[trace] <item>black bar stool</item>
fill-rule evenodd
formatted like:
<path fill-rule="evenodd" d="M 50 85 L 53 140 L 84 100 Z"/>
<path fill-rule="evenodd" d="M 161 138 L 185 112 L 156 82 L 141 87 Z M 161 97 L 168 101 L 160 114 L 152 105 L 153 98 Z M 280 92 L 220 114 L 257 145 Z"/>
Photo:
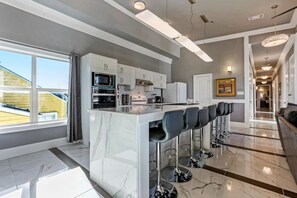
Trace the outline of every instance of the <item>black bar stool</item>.
<path fill-rule="evenodd" d="M 171 184 L 167 182 L 163 181 L 161 183 L 161 143 L 167 142 L 168 141 L 176 137 L 180 134 L 183 129 L 184 124 L 183 117 L 183 110 L 180 110 L 176 111 L 166 112 L 162 120 L 162 124 L 158 127 L 150 128 L 149 133 L 149 141 L 155 143 L 156 143 L 157 166 L 156 171 L 157 169 L 157 181 L 155 187 L 151 190 L 150 197 L 164 198 L 173 197 L 173 198 L 177 197 L 177 191 L 175 187 Z"/>
<path fill-rule="evenodd" d="M 217 115 L 217 105 L 216 104 L 208 106 L 209 114 L 209 118 L 211 133 L 211 144 L 212 148 L 217 148 L 221 147 L 221 145 L 217 143 L 216 139 L 217 135 L 216 131 L 215 129 L 215 134 L 213 134 L 214 129 L 214 125 L 213 123 L 215 119 L 216 121 Z"/>
<path fill-rule="evenodd" d="M 195 128 L 193 129 L 198 130 L 199 128 L 200 132 L 200 146 L 198 152 L 195 152 L 197 156 L 204 158 L 208 158 L 213 156 L 213 154 L 212 153 L 208 155 L 208 152 L 206 151 L 202 148 L 203 140 L 203 135 L 204 131 L 203 130 L 206 125 L 207 127 L 207 125 L 209 121 L 209 113 L 208 108 L 204 108 L 200 110 L 199 109 L 198 116 L 198 122 Z"/>
<path fill-rule="evenodd" d="M 225 139 L 225 138 L 222 131 L 223 126 L 221 125 L 223 125 L 223 121 L 222 121 L 225 111 L 225 106 L 224 102 L 219 102 L 216 110 L 217 115 L 216 124 L 216 143 L 224 143 Z"/>
<path fill-rule="evenodd" d="M 186 156 L 182 157 L 179 158 L 179 163 L 184 166 L 195 168 L 202 168 L 205 166 L 205 162 L 201 159 L 193 155 L 194 148 L 193 147 L 193 130 L 195 127 L 198 121 L 198 114 L 199 108 L 197 107 L 194 107 L 186 109 L 184 116 L 185 127 L 184 128 L 183 132 L 190 130 L 190 156 Z"/>
<path fill-rule="evenodd" d="M 225 139 L 227 139 L 229 137 L 229 133 L 226 128 L 227 120 L 227 114 L 228 116 L 230 112 L 229 111 L 229 105 L 228 103 L 224 103 L 224 108 L 223 123 L 223 133 L 222 133 Z"/>
<path fill-rule="evenodd" d="M 184 131 L 184 127 L 181 128 L 183 129 L 177 128 L 179 129 L 179 133 L 176 135 L 175 150 L 176 148 L 175 159 L 175 166 L 168 166 L 163 169 L 161 174 L 164 179 L 170 182 L 174 182 L 179 183 L 190 181 L 192 179 L 192 175 L 191 171 L 185 168 L 179 166 L 179 135 Z M 193 114 L 195 114 L 196 109 L 195 109 L 186 110 L 186 119 L 191 120 L 191 123 L 187 123 L 191 125 L 192 125 L 193 119 L 192 119 L 189 117 L 187 117 L 187 112 Z M 177 118 L 176 118 L 176 122 L 178 122 L 183 121 L 183 127 L 185 123 L 183 117 L 181 120 L 177 120 Z M 170 126 L 171 128 L 174 127 L 175 121 L 173 120 L 172 119 L 172 123 L 167 123 L 174 126 Z M 175 128 L 174 128 L 175 130 L 177 129 Z"/>

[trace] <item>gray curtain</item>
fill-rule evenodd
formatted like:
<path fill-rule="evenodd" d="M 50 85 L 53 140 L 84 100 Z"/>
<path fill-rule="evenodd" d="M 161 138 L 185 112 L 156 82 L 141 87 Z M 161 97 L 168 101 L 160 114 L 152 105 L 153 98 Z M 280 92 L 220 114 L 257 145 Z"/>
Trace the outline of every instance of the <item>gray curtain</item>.
<path fill-rule="evenodd" d="M 68 129 L 67 127 L 68 141 L 70 142 L 74 142 L 82 139 L 82 135 L 81 114 L 81 98 L 80 71 L 80 56 L 75 54 L 71 54 L 70 59 L 70 70 L 69 89 L 69 93 L 68 114 Z"/>

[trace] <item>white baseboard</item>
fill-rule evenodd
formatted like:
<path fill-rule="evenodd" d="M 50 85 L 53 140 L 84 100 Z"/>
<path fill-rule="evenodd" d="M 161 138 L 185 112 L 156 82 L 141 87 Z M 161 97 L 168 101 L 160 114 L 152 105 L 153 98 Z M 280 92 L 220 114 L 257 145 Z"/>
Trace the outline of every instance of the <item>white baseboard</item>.
<path fill-rule="evenodd" d="M 48 141 L 41 142 L 27 145 L 17 147 L 6 149 L 0 150 L 0 160 L 7 159 L 23 155 L 29 154 L 31 153 L 40 151 L 45 150 L 52 148 L 69 144 L 67 141 L 67 140 L 66 136 L 65 138 L 61 138 Z"/>
<path fill-rule="evenodd" d="M 248 123 L 236 122 L 230 122 L 230 126 L 241 127 L 245 128 L 249 128 L 249 124 Z"/>

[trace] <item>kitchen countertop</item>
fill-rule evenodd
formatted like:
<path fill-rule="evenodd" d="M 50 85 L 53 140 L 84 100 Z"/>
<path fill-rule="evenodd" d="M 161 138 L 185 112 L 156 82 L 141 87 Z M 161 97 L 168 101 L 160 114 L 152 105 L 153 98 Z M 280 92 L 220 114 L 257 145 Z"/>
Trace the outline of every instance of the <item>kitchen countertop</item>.
<path fill-rule="evenodd" d="M 158 103 L 160 104 L 148 105 L 138 105 L 119 107 L 111 108 L 107 108 L 95 109 L 91 111 L 101 111 L 127 114 L 140 115 L 148 114 L 159 113 L 168 111 L 179 110 L 179 109 L 183 110 L 190 107 L 197 106 L 199 105 L 197 104 L 179 105 L 175 105 L 168 103 L 166 103 L 171 105 L 162 104 Z"/>

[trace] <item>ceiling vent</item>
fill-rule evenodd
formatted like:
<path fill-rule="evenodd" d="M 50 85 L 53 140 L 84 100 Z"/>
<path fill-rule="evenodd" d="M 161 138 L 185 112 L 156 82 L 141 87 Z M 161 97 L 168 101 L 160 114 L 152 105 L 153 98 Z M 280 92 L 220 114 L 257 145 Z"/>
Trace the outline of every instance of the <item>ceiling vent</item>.
<path fill-rule="evenodd" d="M 248 18 L 248 21 L 251 21 L 259 19 L 264 18 L 264 14 L 258 14 L 260 15 L 253 16 Z"/>

